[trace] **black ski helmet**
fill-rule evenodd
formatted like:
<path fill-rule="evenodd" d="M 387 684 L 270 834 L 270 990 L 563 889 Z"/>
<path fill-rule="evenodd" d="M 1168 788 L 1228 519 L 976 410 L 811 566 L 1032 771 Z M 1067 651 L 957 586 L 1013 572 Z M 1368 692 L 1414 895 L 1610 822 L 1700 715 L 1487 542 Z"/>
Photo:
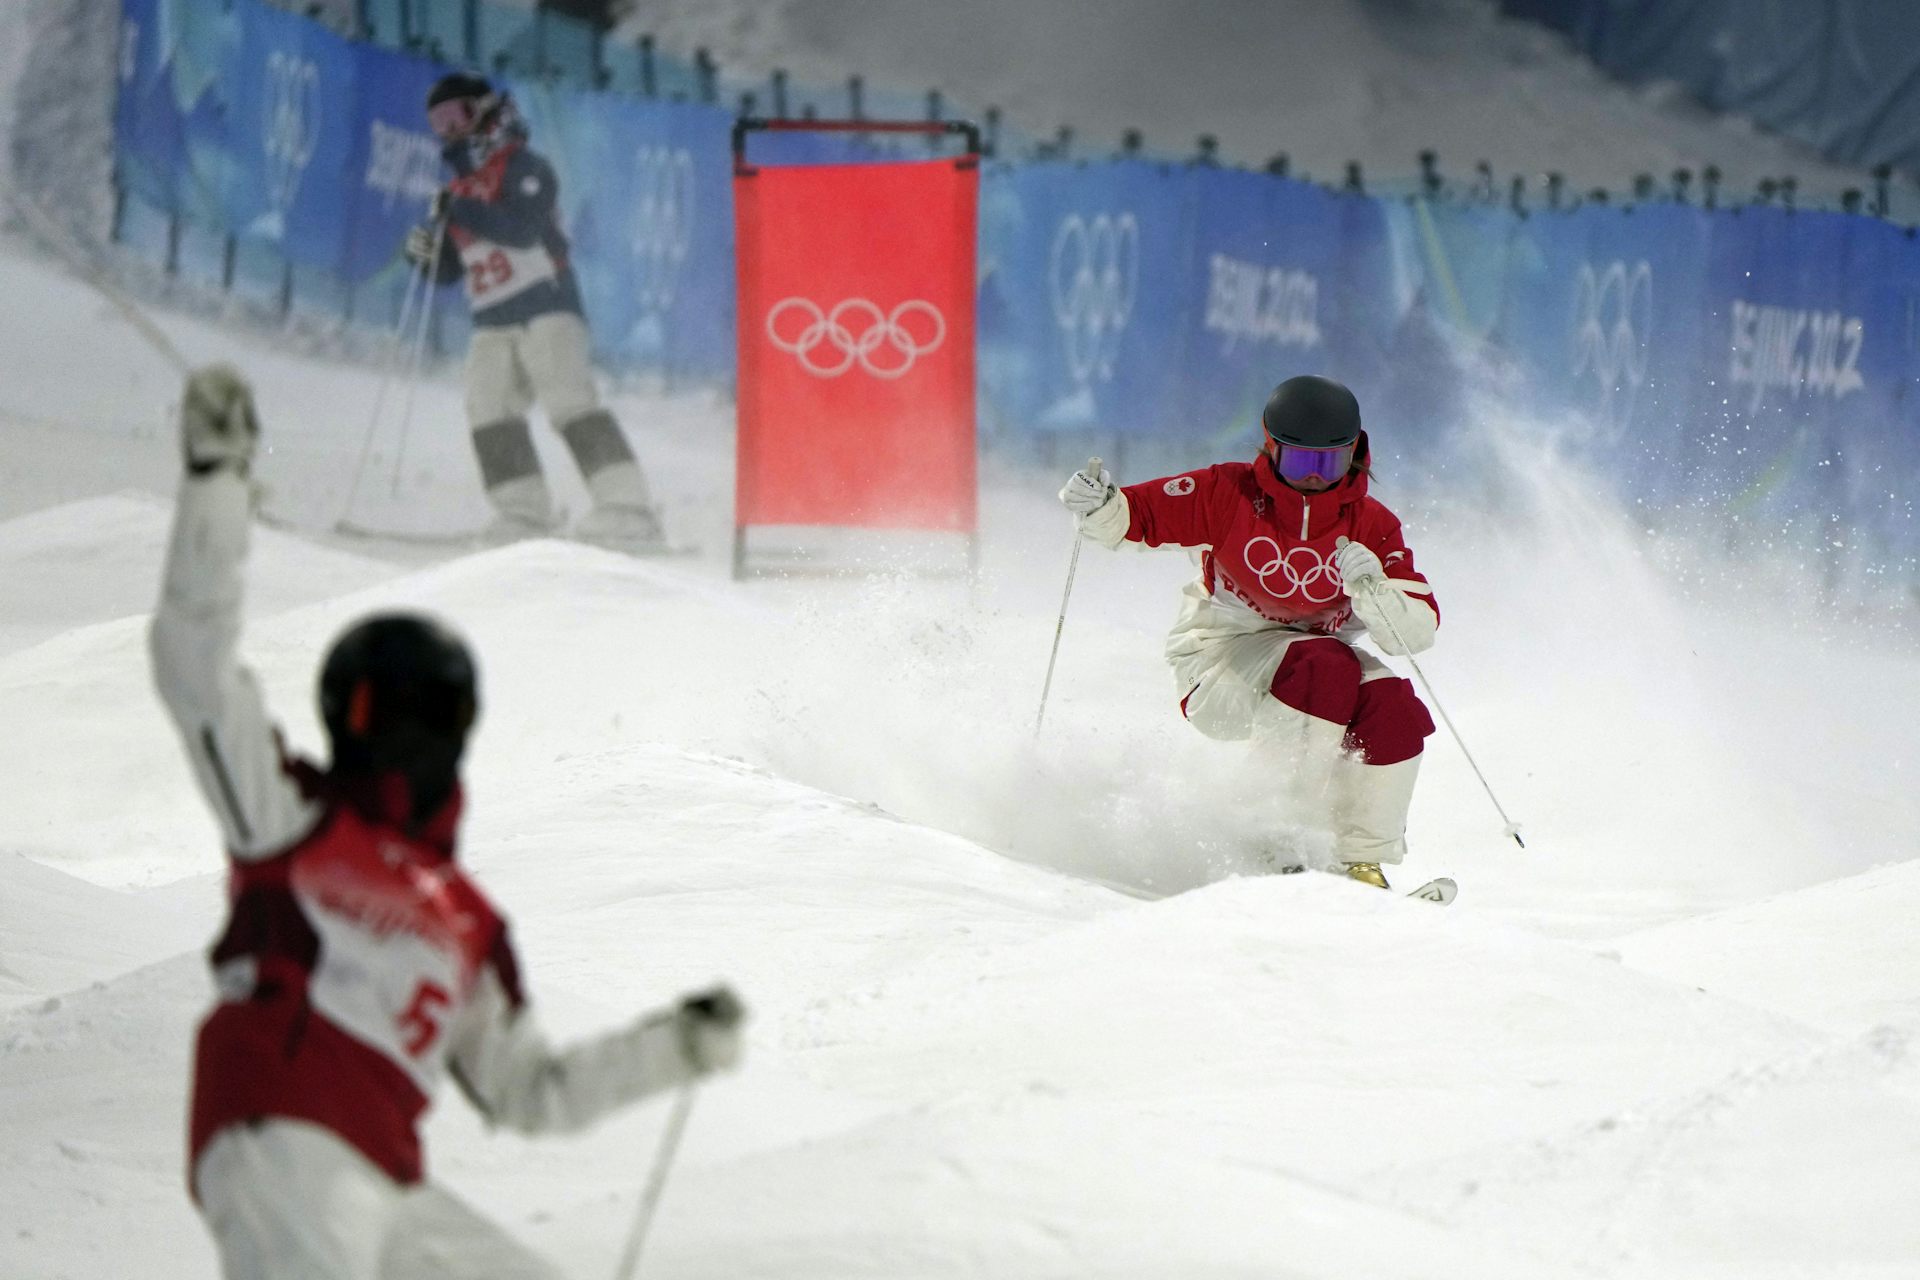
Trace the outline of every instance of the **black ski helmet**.
<path fill-rule="evenodd" d="M 441 77 L 431 88 L 426 100 L 426 108 L 430 110 L 444 102 L 465 99 L 484 99 L 493 95 L 495 91 L 490 82 L 482 76 L 465 72 L 454 72 Z"/>
<path fill-rule="evenodd" d="M 1336 448 L 1357 441 L 1362 427 L 1357 399 L 1346 386 L 1330 379 L 1313 375 L 1302 375 L 1288 379 L 1274 389 L 1262 413 L 1262 424 L 1266 434 L 1277 443 L 1315 449 Z"/>
<path fill-rule="evenodd" d="M 459 636 L 435 620 L 415 613 L 376 614 L 353 625 L 335 641 L 324 662 L 319 685 L 320 711 L 332 744 L 332 768 L 342 775 L 400 773 L 409 781 L 414 820 L 423 821 L 437 811 L 453 790 L 466 740 L 478 710 L 476 669 L 469 650 Z"/>

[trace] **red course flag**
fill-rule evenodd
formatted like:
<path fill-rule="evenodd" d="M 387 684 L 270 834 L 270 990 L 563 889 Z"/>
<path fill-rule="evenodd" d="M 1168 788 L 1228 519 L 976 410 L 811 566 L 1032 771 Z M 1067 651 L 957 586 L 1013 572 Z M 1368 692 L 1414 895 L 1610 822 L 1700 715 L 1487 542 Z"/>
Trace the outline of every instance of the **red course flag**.
<path fill-rule="evenodd" d="M 841 526 L 975 531 L 977 523 L 974 352 L 977 160 L 970 156 L 921 162 L 740 168 L 735 177 L 738 332 L 736 529 L 757 525 Z"/>

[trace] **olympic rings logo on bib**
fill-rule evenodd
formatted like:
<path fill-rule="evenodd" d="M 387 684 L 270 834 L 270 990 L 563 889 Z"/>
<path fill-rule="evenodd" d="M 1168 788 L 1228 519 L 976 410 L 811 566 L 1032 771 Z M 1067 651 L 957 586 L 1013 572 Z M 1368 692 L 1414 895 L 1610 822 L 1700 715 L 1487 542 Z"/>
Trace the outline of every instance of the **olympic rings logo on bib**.
<path fill-rule="evenodd" d="M 777 349 L 793 354 L 806 372 L 820 378 L 838 377 L 857 365 L 875 378 L 892 379 L 905 375 L 920 358 L 940 348 L 946 335 L 946 321 L 938 308 L 923 300 L 907 300 L 887 312 L 871 301 L 860 297 L 845 300 L 826 311 L 807 298 L 791 297 L 772 305 L 764 323 L 769 340 Z"/>
<path fill-rule="evenodd" d="M 1331 555 L 1323 557 L 1308 546 L 1299 546 L 1283 553 L 1274 538 L 1262 535 L 1248 541 L 1243 556 L 1247 568 L 1257 576 L 1263 589 L 1279 600 L 1296 595 L 1313 604 L 1327 604 L 1340 596 L 1344 589 L 1344 582 Z M 1264 564 L 1255 562 L 1255 548 L 1263 544 L 1271 552 Z M 1276 575 L 1280 578 L 1279 591 L 1270 579 Z"/>

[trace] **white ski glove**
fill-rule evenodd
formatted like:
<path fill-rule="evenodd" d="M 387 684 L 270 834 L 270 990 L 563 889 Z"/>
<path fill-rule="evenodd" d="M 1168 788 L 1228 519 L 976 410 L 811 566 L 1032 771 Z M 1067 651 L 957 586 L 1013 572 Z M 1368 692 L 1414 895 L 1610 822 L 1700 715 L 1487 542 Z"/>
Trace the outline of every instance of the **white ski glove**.
<path fill-rule="evenodd" d="M 181 402 L 181 433 L 184 458 L 189 471 L 199 476 L 225 466 L 245 476 L 258 441 L 259 427 L 251 388 L 241 373 L 231 365 L 219 364 L 201 368 L 189 376 Z"/>
<path fill-rule="evenodd" d="M 735 1069 L 742 1055 L 742 1038 L 740 1028 L 746 1017 L 745 1006 L 727 986 L 719 986 L 708 991 L 684 998 L 674 1014 L 686 1058 L 697 1076 Z"/>
<path fill-rule="evenodd" d="M 435 243 L 439 233 L 436 226 L 428 223 L 421 223 L 410 229 L 404 243 L 403 252 L 408 261 L 419 267 L 429 267 L 433 265 Z"/>
<path fill-rule="evenodd" d="M 1381 562 L 1372 550 L 1355 541 L 1342 537 L 1336 542 L 1335 561 L 1343 579 L 1355 615 L 1364 624 L 1373 642 L 1385 653 L 1401 656 L 1417 654 L 1431 647 L 1437 627 L 1437 617 L 1431 605 L 1416 598 L 1432 593 L 1424 583 L 1387 577 Z"/>
<path fill-rule="evenodd" d="M 1083 469 L 1074 473 L 1059 493 L 1059 499 L 1069 512 L 1082 519 L 1096 512 L 1110 500 L 1115 490 L 1110 473 L 1103 466 L 1095 476 Z"/>
<path fill-rule="evenodd" d="M 1381 579 L 1385 577 L 1383 564 L 1375 553 L 1364 544 L 1342 537 L 1336 544 L 1335 561 L 1344 582 L 1360 588 L 1368 579 Z M 1358 593 L 1350 589 L 1348 594 L 1352 596 Z"/>
<path fill-rule="evenodd" d="M 1059 493 L 1059 500 L 1075 518 L 1077 528 L 1081 535 L 1112 549 L 1118 547 L 1124 540 L 1131 521 L 1130 508 L 1125 495 L 1113 482 L 1111 474 L 1104 468 L 1091 465 L 1074 473 Z"/>

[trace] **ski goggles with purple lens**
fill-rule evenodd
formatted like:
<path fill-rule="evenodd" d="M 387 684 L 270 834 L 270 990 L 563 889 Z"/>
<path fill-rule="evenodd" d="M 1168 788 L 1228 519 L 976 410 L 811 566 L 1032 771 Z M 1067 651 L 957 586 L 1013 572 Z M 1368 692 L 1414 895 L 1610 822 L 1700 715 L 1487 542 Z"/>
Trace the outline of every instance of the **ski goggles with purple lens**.
<path fill-rule="evenodd" d="M 1278 476 L 1292 484 L 1314 479 L 1330 484 L 1337 482 L 1346 475 L 1351 466 L 1357 445 L 1355 441 L 1333 448 L 1309 448 L 1276 442 L 1274 465 Z"/>

